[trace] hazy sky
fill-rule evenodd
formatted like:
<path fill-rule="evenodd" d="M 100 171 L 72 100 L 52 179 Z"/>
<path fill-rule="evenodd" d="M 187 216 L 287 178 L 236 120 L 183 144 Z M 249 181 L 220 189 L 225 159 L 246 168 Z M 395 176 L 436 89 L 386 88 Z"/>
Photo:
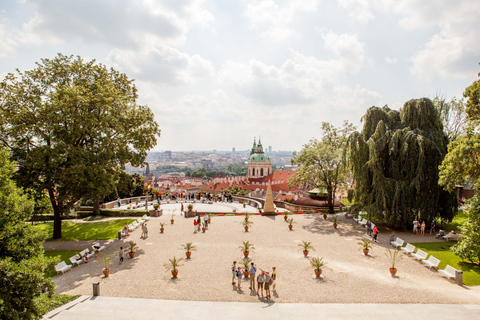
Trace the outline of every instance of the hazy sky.
<path fill-rule="evenodd" d="M 261 136 L 264 146 L 272 146 L 274 150 L 298 150 L 312 138 L 321 136 L 321 122 L 327 121 L 339 126 L 346 119 L 359 127 L 361 118 L 368 107 L 388 105 L 396 110 L 412 98 L 433 97 L 439 92 L 447 98 L 461 97 L 464 89 L 475 80 L 480 69 L 480 1 L 476 0 L 288 0 L 283 1 L 217 0 L 75 0 L 3 0 L 0 6 L 0 78 L 18 68 L 22 70 L 34 68 L 34 63 L 42 58 L 54 58 L 57 53 L 79 55 L 85 59 L 94 59 L 133 78 L 139 90 L 139 103 L 148 105 L 154 112 L 162 131 L 155 150 L 239 150 L 251 148 L 253 137 Z"/>

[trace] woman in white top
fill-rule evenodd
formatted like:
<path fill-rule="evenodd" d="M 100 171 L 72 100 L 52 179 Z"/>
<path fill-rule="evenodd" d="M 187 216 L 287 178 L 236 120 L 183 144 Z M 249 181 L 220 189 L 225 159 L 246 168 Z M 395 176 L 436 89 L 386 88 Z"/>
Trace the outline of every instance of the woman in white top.
<path fill-rule="evenodd" d="M 232 285 L 235 285 L 235 278 L 237 274 L 237 261 L 233 261 L 233 264 L 231 270 L 232 268 Z"/>

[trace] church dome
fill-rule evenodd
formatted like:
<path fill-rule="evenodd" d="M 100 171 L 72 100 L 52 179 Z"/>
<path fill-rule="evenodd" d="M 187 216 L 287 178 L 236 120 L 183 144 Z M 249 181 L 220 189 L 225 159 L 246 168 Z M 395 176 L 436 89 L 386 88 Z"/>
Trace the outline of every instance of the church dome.
<path fill-rule="evenodd" d="M 269 156 L 264 153 L 255 153 L 250 156 L 249 161 L 258 162 L 267 162 L 271 161 L 269 157 Z"/>

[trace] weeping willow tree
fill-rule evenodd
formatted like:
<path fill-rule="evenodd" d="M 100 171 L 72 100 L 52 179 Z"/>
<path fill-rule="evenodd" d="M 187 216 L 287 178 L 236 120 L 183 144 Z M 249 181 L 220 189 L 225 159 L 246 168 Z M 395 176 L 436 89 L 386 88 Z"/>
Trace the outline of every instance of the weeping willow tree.
<path fill-rule="evenodd" d="M 350 152 L 349 161 L 355 181 L 355 199 L 356 205 L 353 210 L 365 210 L 368 215 L 395 227 L 405 227 L 410 226 L 414 218 L 428 222 L 437 217 L 448 220 L 453 218 L 457 209 L 455 195 L 443 190 L 438 184 L 439 167 L 447 151 L 448 139 L 443 130 L 443 126 L 437 110 L 430 99 L 423 98 L 407 101 L 400 111 L 392 110 L 387 107 L 370 107 L 362 119 L 364 126 L 362 132 L 354 132 L 350 137 Z"/>

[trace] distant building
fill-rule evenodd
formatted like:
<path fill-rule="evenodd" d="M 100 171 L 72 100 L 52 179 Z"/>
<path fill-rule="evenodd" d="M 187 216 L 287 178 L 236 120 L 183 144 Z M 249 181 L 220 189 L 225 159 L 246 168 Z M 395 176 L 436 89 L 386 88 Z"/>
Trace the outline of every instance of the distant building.
<path fill-rule="evenodd" d="M 170 151 L 165 151 L 164 153 L 166 154 L 164 155 L 168 157 L 171 158 L 172 152 Z"/>
<path fill-rule="evenodd" d="M 235 154 L 236 153 L 236 149 L 234 148 L 232 148 L 232 154 Z"/>
<path fill-rule="evenodd" d="M 269 146 L 268 148 L 268 152 L 271 153 L 272 151 L 272 146 Z"/>
<path fill-rule="evenodd" d="M 268 155 L 264 153 L 260 138 L 257 145 L 256 141 L 254 137 L 254 143 L 250 153 L 250 156 L 248 162 L 248 169 L 247 178 L 254 178 L 252 179 L 264 178 L 272 173 L 272 163 Z"/>

